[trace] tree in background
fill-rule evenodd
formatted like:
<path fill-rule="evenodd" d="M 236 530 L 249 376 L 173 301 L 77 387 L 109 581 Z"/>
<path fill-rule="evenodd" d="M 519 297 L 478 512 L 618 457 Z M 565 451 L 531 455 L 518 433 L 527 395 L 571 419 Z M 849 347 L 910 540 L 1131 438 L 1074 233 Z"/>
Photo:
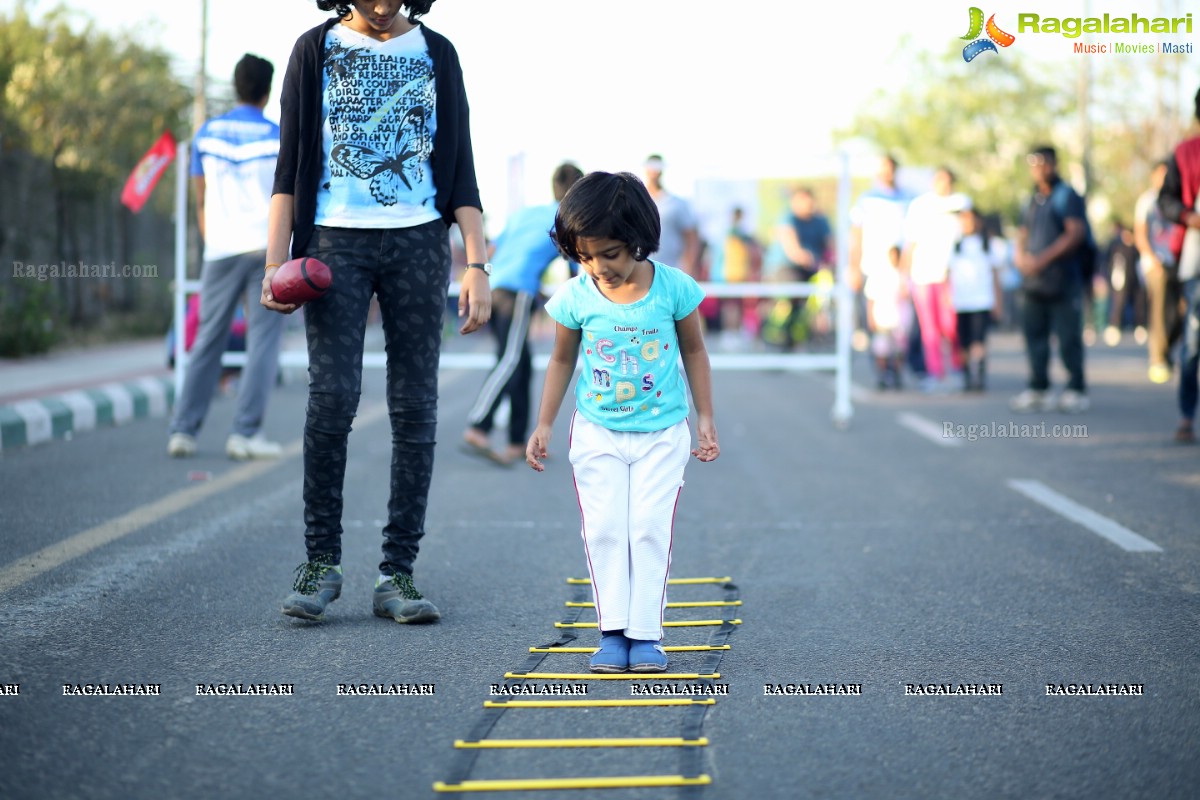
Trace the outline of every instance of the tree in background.
<path fill-rule="evenodd" d="M 964 65 L 959 44 L 952 44 L 944 54 L 921 53 L 915 59 L 906 88 L 892 95 L 881 91 L 838 139 L 860 137 L 874 143 L 880 150 L 895 153 L 905 166 L 946 164 L 956 171 L 962 189 L 984 210 L 998 212 L 1011 223 L 1017 223 L 1022 202 L 1030 193 L 1030 181 L 1024 157 L 1032 145 L 1049 142 L 1058 148 L 1066 177 L 1079 189 L 1086 189 L 1089 206 L 1101 228 L 1113 214 L 1129 220 L 1138 194 L 1144 189 L 1152 164 L 1164 157 L 1183 130 L 1178 101 L 1181 60 L 1171 55 L 1152 59 L 1087 59 L 1095 73 L 1086 79 L 1072 66 L 1057 65 L 1051 72 L 1026 59 L 986 55 Z M 1086 185 L 1082 167 L 1085 136 L 1088 142 L 1090 185 Z"/>
<path fill-rule="evenodd" d="M 1020 58 L 981 57 L 965 67 L 959 45 L 942 55 L 920 53 L 910 73 L 912 79 L 899 94 L 877 93 L 868 109 L 858 115 L 849 130 L 839 132 L 839 138 L 860 137 L 897 156 L 903 166 L 950 166 L 956 173 L 961 188 L 979 206 L 1015 219 L 1021 200 L 1028 195 L 1029 179 L 1024 157 L 1032 143 L 1057 140 L 1056 129 L 1069 117 L 1074 85 L 1056 86 L 1027 68 Z"/>
<path fill-rule="evenodd" d="M 5 187 L 0 200 L 0 263 L 160 264 L 159 279 L 133 280 L 82 279 L 54 281 L 51 293 L 28 285 L 32 282 L 0 269 L 0 308 L 28 317 L 30 302 L 42 303 L 48 328 L 90 328 L 115 310 L 133 314 L 161 311 L 158 331 L 168 324 L 171 250 L 169 193 L 159 192 L 145 220 L 133 218 L 118 200 L 123 182 L 145 149 L 167 128 L 186 136 L 191 91 L 172 74 L 169 55 L 96 30 L 90 23 L 76 31 L 67 22 L 79 17 L 62 8 L 47 14 L 41 22 L 33 22 L 22 2 L 10 17 L 0 17 L 0 120 L 3 124 L 0 151 Z M 0 350 L 13 353 L 47 346 L 26 329 L 22 335 L 0 332 Z"/>

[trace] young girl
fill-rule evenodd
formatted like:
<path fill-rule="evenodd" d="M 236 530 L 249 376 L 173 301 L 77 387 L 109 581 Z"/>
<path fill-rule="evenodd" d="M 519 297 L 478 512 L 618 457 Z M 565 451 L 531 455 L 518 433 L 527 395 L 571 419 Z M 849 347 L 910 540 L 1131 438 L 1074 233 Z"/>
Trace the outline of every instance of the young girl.
<path fill-rule="evenodd" d="M 949 269 L 952 301 L 957 317 L 957 337 L 964 366 L 964 392 L 984 391 L 986 382 L 986 337 L 990 322 L 1000 320 L 1002 312 L 1002 293 L 1000 275 L 1003 264 L 1002 248 L 988 239 L 979 211 L 965 209 L 959 213 L 962 237 L 955 246 Z"/>
<path fill-rule="evenodd" d="M 904 277 L 900 272 L 901 250 L 899 246 L 894 245 L 888 249 L 889 267 L 879 269 L 869 277 L 864 288 L 868 325 L 872 335 L 871 347 L 876 363 L 877 387 L 881 391 L 890 388 L 897 390 L 902 388 L 902 363 L 908 340 L 912 314 Z"/>
<path fill-rule="evenodd" d="M 433 461 L 437 408 L 437 373 L 450 265 L 449 224 L 457 222 L 463 233 L 469 261 L 458 306 L 464 334 L 480 328 L 491 314 L 481 207 L 475 176 L 463 78 L 456 51 L 447 39 L 417 22 L 434 0 L 318 0 L 318 7 L 337 15 L 299 37 L 290 59 L 281 94 L 281 143 L 270 213 L 266 271 L 261 303 L 285 314 L 295 307 L 275 302 L 269 287 L 276 267 L 290 256 L 313 256 L 329 265 L 334 279 L 328 293 L 304 307 L 309 357 L 309 396 L 304 434 L 304 515 L 307 558 L 281 611 L 287 615 L 317 621 L 341 590 L 342 496 L 349 434 L 359 401 L 365 326 L 372 295 L 378 298 L 387 351 L 387 397 L 392 433 L 390 492 L 379 576 L 373 598 L 373 613 L 400 622 L 433 622 L 441 615 L 415 588 L 411 575 L 424 525 Z"/>
<path fill-rule="evenodd" d="M 675 510 L 690 447 L 687 389 L 677 365 L 681 357 L 695 406 L 698 446 L 689 452 L 707 463 L 720 454 L 713 414 L 711 372 L 697 309 L 704 295 L 695 281 L 678 269 L 647 259 L 659 245 L 660 221 L 652 198 L 635 175 L 596 172 L 574 184 L 557 211 L 552 235 L 565 257 L 581 265 L 583 271 L 554 294 L 545 309 L 556 322 L 555 344 L 547 372 L 537 425 L 526 447 L 526 463 L 541 473 L 553 425 L 579 357 L 583 359 L 571 429 L 570 454 L 582 517 L 582 531 L 591 577 L 602 642 L 589 665 L 594 672 L 661 672 L 668 663 L 661 642 Z"/>

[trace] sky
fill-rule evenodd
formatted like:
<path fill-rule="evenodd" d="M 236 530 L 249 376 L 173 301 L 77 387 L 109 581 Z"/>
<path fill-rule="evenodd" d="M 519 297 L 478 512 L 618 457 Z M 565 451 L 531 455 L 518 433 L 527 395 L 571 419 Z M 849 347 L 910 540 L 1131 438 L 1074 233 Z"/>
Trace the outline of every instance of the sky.
<path fill-rule="evenodd" d="M 593 0 L 438 0 L 423 21 L 455 43 L 463 66 L 472 113 L 472 134 L 484 207 L 499 218 L 513 204 L 549 201 L 549 177 L 556 163 L 569 158 L 586 170 L 640 170 L 646 154 L 665 155 L 667 187 L 687 197 L 702 180 L 800 176 L 832 171 L 833 130 L 846 127 L 880 90 L 896 89 L 911 79 L 911 55 L 921 51 L 941 52 L 968 31 L 971 0 L 898 4 L 875 1 L 803 3 L 783 0 Z M 241 54 L 251 52 L 275 62 L 279 82 L 296 36 L 328 16 L 311 0 L 209 0 L 208 72 L 213 81 L 228 81 Z M 193 75 L 199 62 L 201 0 L 25 0 L 35 16 L 61 4 L 105 31 L 127 33 L 143 43 L 173 52 L 180 74 Z M 1139 14 L 1161 16 L 1184 6 L 1182 0 L 1029 0 L 993 5 L 973 0 L 1002 27 L 1015 34 L 1017 12 L 1036 12 L 1041 18 Z M 979 56 L 1038 58 L 1073 78 L 1080 55 L 1071 54 L 1072 41 L 1059 35 L 1023 34 L 1007 51 Z M 1200 48 L 1200 6 L 1190 35 L 1114 37 L 1150 43 L 1165 37 Z M 515 163 L 523 164 L 524 180 L 510 182 Z M 10 12 L 20 0 L 0 0 L 0 13 Z M 278 118 L 277 92 L 266 112 Z M 1195 68 L 1200 58 L 1184 55 Z"/>

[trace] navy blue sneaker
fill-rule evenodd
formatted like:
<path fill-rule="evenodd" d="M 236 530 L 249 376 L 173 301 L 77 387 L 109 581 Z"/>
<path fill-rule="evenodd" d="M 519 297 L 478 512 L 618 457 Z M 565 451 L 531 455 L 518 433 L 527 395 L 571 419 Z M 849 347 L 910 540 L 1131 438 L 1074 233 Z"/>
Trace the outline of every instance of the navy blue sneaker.
<path fill-rule="evenodd" d="M 646 673 L 666 671 L 668 659 L 660 641 L 629 640 L 628 662 L 630 671 Z"/>
<path fill-rule="evenodd" d="M 626 671 L 629 665 L 630 641 L 622 633 L 602 635 L 600 646 L 590 660 L 589 664 L 591 672 L 602 673 L 618 673 Z"/>
<path fill-rule="evenodd" d="M 300 565 L 295 571 L 297 576 L 293 586 L 293 592 L 284 600 L 281 610 L 283 614 L 307 620 L 318 621 L 322 619 L 327 605 L 340 596 L 343 580 L 341 567 L 331 563 L 331 556 L 320 556 L 315 559 Z"/>

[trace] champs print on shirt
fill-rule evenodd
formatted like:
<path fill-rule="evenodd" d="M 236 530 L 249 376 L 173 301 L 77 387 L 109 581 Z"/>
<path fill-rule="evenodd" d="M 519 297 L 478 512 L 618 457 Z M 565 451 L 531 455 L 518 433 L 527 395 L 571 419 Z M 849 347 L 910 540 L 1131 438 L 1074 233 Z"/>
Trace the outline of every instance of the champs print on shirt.
<path fill-rule="evenodd" d="M 632 414 L 639 411 L 655 417 L 661 415 L 664 403 L 656 374 L 672 376 L 678 374 L 673 369 L 672 343 L 662 341 L 664 331 L 657 327 L 613 324 L 610 330 L 584 330 L 582 344 L 585 366 L 583 381 L 587 384 L 583 398 L 605 415 Z M 668 397 L 668 403 L 675 398 Z"/>
<path fill-rule="evenodd" d="M 427 221 L 438 217 L 434 204 L 435 193 L 430 163 L 436 126 L 433 65 L 420 27 L 383 43 L 341 26 L 333 26 L 327 35 L 324 66 L 324 147 L 326 155 L 318 198 L 318 224 L 346 227 L 390 227 Z"/>
<path fill-rule="evenodd" d="M 680 270 L 654 261 L 655 275 L 647 296 L 630 304 L 613 303 L 600 292 L 586 272 L 562 285 L 545 307 L 548 315 L 566 327 L 580 330 L 582 370 L 576 385 L 577 410 L 590 420 L 612 430 L 645 432 L 665 429 L 685 419 L 689 413 L 687 390 L 680 372 L 676 323 L 695 310 L 705 295 L 696 282 Z"/>

